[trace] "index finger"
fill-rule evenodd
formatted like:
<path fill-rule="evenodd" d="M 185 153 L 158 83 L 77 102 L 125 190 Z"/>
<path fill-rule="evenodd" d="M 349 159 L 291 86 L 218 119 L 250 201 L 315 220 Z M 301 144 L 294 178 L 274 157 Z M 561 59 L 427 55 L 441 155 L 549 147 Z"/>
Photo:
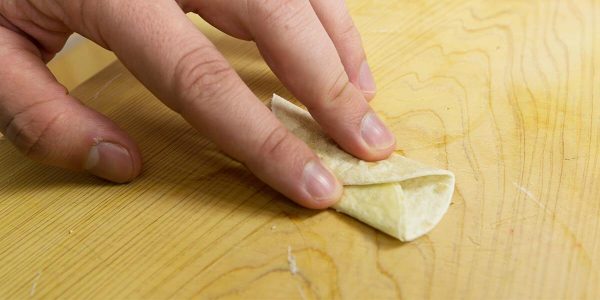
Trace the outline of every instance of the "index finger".
<path fill-rule="evenodd" d="M 286 1 L 249 1 L 246 24 L 266 61 L 275 73 L 309 110 L 312 115 L 319 123 L 325 132 L 335 140 L 342 148 L 360 158 L 367 160 L 376 160 L 386 158 L 394 149 L 396 139 L 370 107 L 361 91 L 351 84 L 334 44 L 319 20 L 309 1 L 296 0 Z"/>

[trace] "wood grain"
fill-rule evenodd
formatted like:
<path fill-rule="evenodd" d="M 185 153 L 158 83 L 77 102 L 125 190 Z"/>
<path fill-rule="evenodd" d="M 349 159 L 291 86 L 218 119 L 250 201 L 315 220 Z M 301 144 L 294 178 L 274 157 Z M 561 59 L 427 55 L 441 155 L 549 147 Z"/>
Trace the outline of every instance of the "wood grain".
<path fill-rule="evenodd" d="M 487 299 L 600 298 L 600 176 L 599 166 L 600 128 L 600 4 L 596 1 L 411 1 L 353 0 L 348 2 L 364 41 L 380 90 L 373 105 L 398 135 L 398 152 L 426 163 L 455 171 L 458 184 L 450 211 L 435 230 L 417 241 L 403 244 L 335 211 L 317 212 L 296 207 L 225 156 L 147 92 L 119 63 L 111 66 L 72 92 L 83 101 L 114 119 L 139 142 L 145 157 L 145 174 L 129 185 L 112 185 L 89 176 L 37 165 L 24 159 L 4 140 L 0 141 L 0 298 L 182 298 L 296 298 L 300 299 L 447 298 Z M 202 24 L 202 30 L 214 41 L 257 95 L 267 100 L 272 92 L 291 97 L 264 64 L 252 43 L 233 40 Z M 298 274 L 290 273 L 288 246 L 297 264 Z"/>

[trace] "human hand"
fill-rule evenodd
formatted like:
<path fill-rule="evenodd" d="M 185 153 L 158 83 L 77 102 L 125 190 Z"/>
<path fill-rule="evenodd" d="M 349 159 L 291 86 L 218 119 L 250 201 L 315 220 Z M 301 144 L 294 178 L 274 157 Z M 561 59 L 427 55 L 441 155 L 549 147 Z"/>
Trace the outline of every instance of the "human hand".
<path fill-rule="evenodd" d="M 374 96 L 375 86 L 358 33 L 342 0 L 178 0 L 103 0 L 32 0 L 24 1 L 0 0 L 0 130 L 25 155 L 43 163 L 75 170 L 86 170 L 100 177 L 116 182 L 128 182 L 141 172 L 141 155 L 136 145 L 128 135 L 108 118 L 84 106 L 59 84 L 45 65 L 62 47 L 70 34 L 77 32 L 115 53 L 122 62 L 143 84 L 169 107 L 179 113 L 195 128 L 214 142 L 226 153 L 245 164 L 259 178 L 301 205 L 312 208 L 326 208 L 341 196 L 342 186 L 306 145 L 287 130 L 255 96 L 206 37 L 202 35 L 183 13 L 193 11 L 221 30 L 238 38 L 254 41 L 268 64 L 285 86 L 304 104 L 326 133 L 348 152 L 362 159 L 371 161 L 385 158 L 394 150 L 395 138 L 369 107 L 367 100 Z"/>

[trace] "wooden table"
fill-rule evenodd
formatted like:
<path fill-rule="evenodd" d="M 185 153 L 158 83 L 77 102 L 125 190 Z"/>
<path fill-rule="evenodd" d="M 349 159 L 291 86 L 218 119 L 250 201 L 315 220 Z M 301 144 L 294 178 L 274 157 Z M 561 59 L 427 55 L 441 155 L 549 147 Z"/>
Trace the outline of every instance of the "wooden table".
<path fill-rule="evenodd" d="M 24 159 L 5 141 L 0 141 L 0 298 L 53 297 L 70 298 L 180 298 L 193 296 L 211 298 L 414 298 L 507 298 L 600 298 L 600 156 L 600 32 L 600 4 L 590 1 L 352 1 L 348 2 L 361 32 L 380 91 L 372 106 L 383 115 L 398 136 L 398 152 L 431 165 L 452 170 L 457 174 L 456 192 L 448 214 L 430 234 L 411 243 L 402 243 L 335 211 L 311 211 L 294 205 L 258 180 L 239 164 L 226 157 L 144 89 L 120 64 L 114 64 L 72 92 L 83 101 L 114 119 L 138 141 L 145 156 L 144 175 L 129 185 L 113 185 L 89 176 L 38 165 Z M 235 40 L 203 25 L 202 30 L 210 37 L 260 99 L 268 99 L 273 92 L 292 97 L 266 67 L 252 43 Z M 288 260 L 296 260 L 298 273 L 292 274 Z"/>

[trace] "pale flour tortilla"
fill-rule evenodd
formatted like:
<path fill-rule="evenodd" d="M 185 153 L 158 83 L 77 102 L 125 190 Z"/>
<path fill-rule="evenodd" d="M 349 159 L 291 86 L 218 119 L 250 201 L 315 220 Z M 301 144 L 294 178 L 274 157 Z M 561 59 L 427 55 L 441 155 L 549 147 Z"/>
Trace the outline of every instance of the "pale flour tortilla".
<path fill-rule="evenodd" d="M 342 150 L 329 138 L 324 134 L 308 112 L 274 94 L 271 106 L 273 112 L 289 130 L 309 145 L 344 185 L 344 193 L 340 201 L 332 207 L 339 211 L 358 219 L 402 241 L 411 241 L 427 233 L 439 222 L 448 209 L 454 189 L 455 178 L 451 172 L 426 166 L 395 153 L 385 160 L 377 162 L 368 162 L 358 159 Z"/>

